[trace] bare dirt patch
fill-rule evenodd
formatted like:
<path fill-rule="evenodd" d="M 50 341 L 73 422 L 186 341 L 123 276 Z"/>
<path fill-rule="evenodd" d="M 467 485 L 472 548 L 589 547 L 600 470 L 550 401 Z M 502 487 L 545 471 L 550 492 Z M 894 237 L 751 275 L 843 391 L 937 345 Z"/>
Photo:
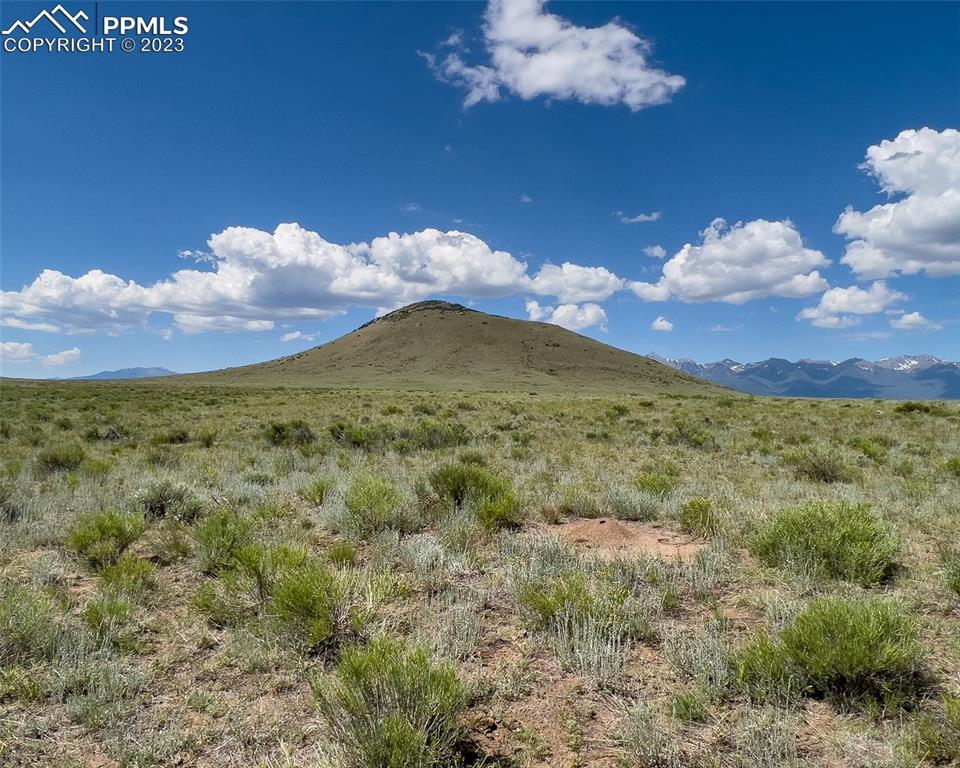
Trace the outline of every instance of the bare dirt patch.
<path fill-rule="evenodd" d="M 656 557 L 672 560 L 693 558 L 705 545 L 692 537 L 657 523 L 623 521 L 606 518 L 576 520 L 549 526 L 549 530 L 568 542 L 604 557 L 614 558 L 626 555 Z"/>

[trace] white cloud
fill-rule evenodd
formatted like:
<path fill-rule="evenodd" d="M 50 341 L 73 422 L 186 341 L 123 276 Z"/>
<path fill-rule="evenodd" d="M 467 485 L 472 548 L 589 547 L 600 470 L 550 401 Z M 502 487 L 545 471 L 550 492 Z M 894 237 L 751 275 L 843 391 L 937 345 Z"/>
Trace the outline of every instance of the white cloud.
<path fill-rule="evenodd" d="M 312 341 L 315 335 L 311 334 L 305 334 L 298 330 L 295 330 L 282 335 L 280 339 L 281 342 L 288 342 L 297 340 Z"/>
<path fill-rule="evenodd" d="M 0 318 L 0 325 L 25 330 L 32 330 L 55 333 L 61 330 L 59 327 L 50 323 L 25 321 L 12 317 Z"/>
<path fill-rule="evenodd" d="M 818 304 L 803 310 L 797 315 L 798 319 L 809 320 L 813 325 L 823 328 L 843 328 L 858 324 L 862 315 L 877 314 L 888 309 L 894 304 L 906 298 L 904 294 L 891 289 L 882 280 L 872 283 L 869 289 L 865 290 L 857 286 L 831 288 L 822 295 Z"/>
<path fill-rule="evenodd" d="M 644 247 L 643 249 L 643 253 L 653 258 L 662 259 L 666 257 L 666 251 L 660 244 Z"/>
<path fill-rule="evenodd" d="M 526 309 L 530 320 L 541 321 L 561 326 L 573 331 L 578 331 L 594 326 L 599 326 L 601 330 L 606 331 L 607 316 L 604 310 L 600 305 L 593 303 L 587 303 L 580 305 L 573 303 L 562 304 L 556 307 L 548 306 L 541 306 L 536 300 L 527 300 Z"/>
<path fill-rule="evenodd" d="M 401 206 L 401 211 L 407 213 L 415 213 L 421 211 L 421 207 L 418 203 L 414 202 L 410 202 Z"/>
<path fill-rule="evenodd" d="M 889 323 L 891 327 L 900 330 L 941 330 L 943 326 L 926 318 L 918 311 L 906 313 L 897 318 L 891 319 Z"/>
<path fill-rule="evenodd" d="M 7 342 L 0 342 L 0 362 L 27 362 L 33 360 L 36 356 L 31 343 Z"/>
<path fill-rule="evenodd" d="M 57 353 L 47 355 L 43 357 L 41 361 L 43 365 L 52 366 L 69 365 L 79 362 L 81 355 L 81 350 L 76 347 Z"/>
<path fill-rule="evenodd" d="M 423 54 L 438 78 L 466 90 L 464 106 L 470 107 L 482 101 L 499 101 L 504 90 L 527 101 L 540 97 L 605 105 L 624 104 L 632 111 L 667 102 L 685 83 L 684 78 L 656 68 L 649 63 L 651 43 L 620 22 L 612 21 L 601 27 L 581 27 L 560 16 L 546 12 L 544 0 L 490 0 L 486 10 L 483 33 L 490 64 L 469 65 L 462 57 L 467 52 L 460 39 L 445 44 L 458 49 L 439 58 L 431 54 Z"/>
<path fill-rule="evenodd" d="M 0 306 L 7 322 L 55 325 L 68 332 L 101 331 L 112 333 L 147 327 L 153 313 L 171 314 L 177 327 L 187 334 L 214 331 L 270 331 L 277 322 L 303 318 L 329 318 L 353 306 L 394 307 L 434 295 L 452 295 L 471 299 L 496 298 L 525 293 L 556 297 L 563 304 L 604 300 L 626 283 L 606 268 L 547 264 L 531 275 L 527 264 L 505 251 L 495 250 L 480 238 L 466 232 L 428 229 L 410 234 L 391 233 L 366 243 L 336 244 L 296 224 L 280 224 L 273 233 L 233 226 L 209 238 L 208 247 L 214 261 L 208 266 L 180 270 L 148 286 L 94 269 L 76 278 L 48 268 L 20 291 L 0 291 Z"/>
<path fill-rule="evenodd" d="M 180 330 L 187 334 L 196 334 L 214 331 L 231 332 L 262 332 L 272 330 L 274 326 L 274 322 L 270 320 L 252 320 L 229 315 L 215 316 L 207 316 L 185 313 L 178 313 L 173 316 L 176 323 Z"/>
<path fill-rule="evenodd" d="M 603 301 L 625 286 L 624 280 L 603 267 L 586 267 L 566 262 L 559 266 L 551 264 L 544 264 L 532 279 L 531 290 L 537 294 L 555 296 L 563 303 L 576 303 L 586 301 Z"/>
<path fill-rule="evenodd" d="M 706 329 L 711 332 L 732 332 L 738 330 L 744 326 L 740 324 L 732 326 L 728 326 L 721 324 L 716 324 Z"/>
<path fill-rule="evenodd" d="M 673 323 L 669 321 L 666 317 L 661 315 L 659 316 L 651 323 L 650 328 L 656 331 L 670 332 L 674 328 Z"/>
<path fill-rule="evenodd" d="M 525 194 L 522 194 L 519 199 L 520 202 L 524 204 L 528 204 L 533 202 L 533 199 L 529 196 Z"/>
<path fill-rule="evenodd" d="M 658 221 L 661 217 L 662 213 L 659 211 L 655 211 L 648 214 L 640 213 L 633 216 L 629 216 L 622 211 L 615 211 L 614 215 L 618 217 L 620 222 L 626 224 L 631 224 L 653 222 Z"/>
<path fill-rule="evenodd" d="M 674 299 L 686 302 L 721 301 L 736 304 L 767 296 L 802 297 L 827 289 L 828 284 L 816 269 L 830 264 L 822 252 L 804 247 L 801 237 L 791 221 L 769 221 L 760 219 L 728 227 L 723 219 L 717 218 L 701 234 L 703 241 L 700 245 L 687 244 L 663 265 L 661 278 L 655 283 L 633 282 L 628 286 L 644 301 L 663 301 Z"/>
<path fill-rule="evenodd" d="M 833 230 L 851 240 L 842 259 L 859 277 L 869 279 L 924 272 L 933 278 L 960 274 L 960 130 L 949 129 L 939 132 L 929 128 L 902 131 L 893 141 L 886 140 L 868 148 L 862 168 L 873 175 L 884 192 L 891 196 L 901 196 L 900 200 L 877 205 L 863 213 L 849 207 L 838 218 Z"/>

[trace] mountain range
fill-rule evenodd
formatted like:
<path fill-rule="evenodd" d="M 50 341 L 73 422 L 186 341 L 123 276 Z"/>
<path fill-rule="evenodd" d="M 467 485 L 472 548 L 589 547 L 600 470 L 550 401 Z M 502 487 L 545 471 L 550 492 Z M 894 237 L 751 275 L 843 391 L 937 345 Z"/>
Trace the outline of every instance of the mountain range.
<path fill-rule="evenodd" d="M 176 375 L 176 372 L 170 370 L 162 367 L 134 367 L 108 371 L 103 371 L 90 375 L 79 377 L 74 377 L 74 380 L 119 380 L 151 378 Z"/>
<path fill-rule="evenodd" d="M 960 363 L 947 361 L 930 355 L 906 355 L 873 361 L 853 358 L 840 362 L 803 359 L 795 362 L 779 358 L 771 358 L 760 362 L 742 363 L 728 359 L 710 363 L 699 363 L 688 358 L 670 359 L 651 352 L 648 357 L 676 369 L 711 382 L 752 394 L 806 397 L 911 399 L 960 399 Z"/>

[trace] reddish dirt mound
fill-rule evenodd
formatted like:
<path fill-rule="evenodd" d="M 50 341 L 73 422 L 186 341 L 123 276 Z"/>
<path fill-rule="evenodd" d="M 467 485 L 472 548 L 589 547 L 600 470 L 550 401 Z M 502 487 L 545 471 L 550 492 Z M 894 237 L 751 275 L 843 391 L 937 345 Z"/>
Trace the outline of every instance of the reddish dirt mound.
<path fill-rule="evenodd" d="M 550 530 L 566 541 L 582 547 L 601 556 L 612 558 L 625 555 L 661 557 L 668 559 L 687 559 L 696 555 L 705 546 L 689 536 L 655 523 L 632 522 L 603 518 L 577 520 L 550 526 Z"/>

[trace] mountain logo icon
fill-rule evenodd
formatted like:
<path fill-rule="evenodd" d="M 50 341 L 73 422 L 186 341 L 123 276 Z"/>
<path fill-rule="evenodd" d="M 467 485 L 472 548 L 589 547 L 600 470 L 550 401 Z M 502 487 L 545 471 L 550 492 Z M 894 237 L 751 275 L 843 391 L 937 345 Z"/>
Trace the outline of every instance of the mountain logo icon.
<path fill-rule="evenodd" d="M 71 14 L 60 3 L 51 11 L 43 10 L 30 21 L 17 20 L 0 33 L 5 36 L 18 31 L 24 34 L 29 34 L 34 26 L 44 18 L 63 34 L 67 34 L 68 24 L 80 32 L 85 34 L 86 30 L 79 20 L 86 21 L 90 18 L 85 12 L 80 11 L 75 14 Z"/>

